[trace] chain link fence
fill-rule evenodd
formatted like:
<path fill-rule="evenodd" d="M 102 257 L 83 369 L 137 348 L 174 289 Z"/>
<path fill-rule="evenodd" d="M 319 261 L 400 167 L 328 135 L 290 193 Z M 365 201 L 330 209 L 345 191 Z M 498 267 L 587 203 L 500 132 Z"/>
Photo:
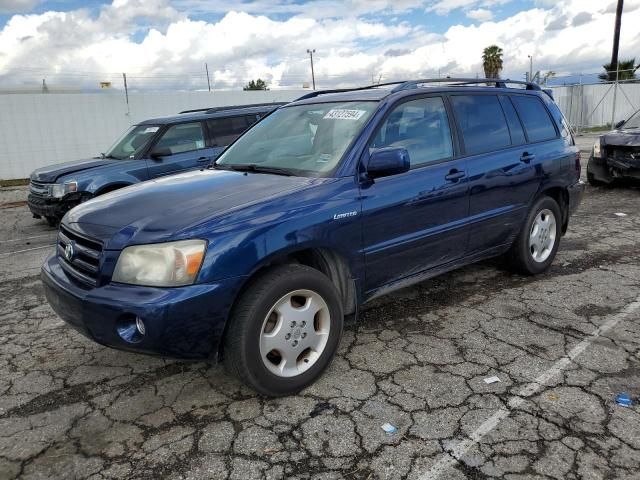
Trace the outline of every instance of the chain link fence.
<path fill-rule="evenodd" d="M 592 129 L 608 128 L 620 121 L 626 119 L 640 109 L 640 82 L 633 77 L 620 80 L 614 81 L 584 83 L 580 81 L 574 84 L 550 87 L 556 101 L 574 129 L 578 134 Z M 616 76 L 622 78 L 634 76 L 634 71 L 620 71 Z"/>

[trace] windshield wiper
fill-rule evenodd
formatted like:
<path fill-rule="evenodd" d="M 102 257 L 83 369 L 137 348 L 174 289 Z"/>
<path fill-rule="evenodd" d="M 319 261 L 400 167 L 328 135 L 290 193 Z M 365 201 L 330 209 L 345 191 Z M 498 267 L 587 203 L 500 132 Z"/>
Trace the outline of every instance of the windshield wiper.
<path fill-rule="evenodd" d="M 258 165 L 254 164 L 238 164 L 220 165 L 216 164 L 213 166 L 217 167 L 228 168 L 235 171 L 246 172 L 259 173 L 275 174 L 277 175 L 292 176 L 294 175 L 290 170 L 283 168 L 263 166 Z"/>
<path fill-rule="evenodd" d="M 101 153 L 101 158 L 104 159 L 114 159 L 119 160 L 121 159 L 110 154 L 108 155 L 104 153 Z"/>

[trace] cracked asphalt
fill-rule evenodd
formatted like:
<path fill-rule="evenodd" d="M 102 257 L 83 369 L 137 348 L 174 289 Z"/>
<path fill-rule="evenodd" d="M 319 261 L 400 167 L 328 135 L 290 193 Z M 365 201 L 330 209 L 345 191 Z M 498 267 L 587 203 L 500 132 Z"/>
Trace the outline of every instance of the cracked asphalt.
<path fill-rule="evenodd" d="M 39 267 L 55 237 L 55 232 L 29 216 L 24 203 L 26 188 L 1 189 L 0 198 L 0 478 L 119 478 L 225 479 L 282 478 L 543 479 L 640 479 L 640 407 L 623 408 L 615 403 L 615 394 L 626 391 L 637 399 L 640 389 L 640 188 L 626 186 L 614 189 L 589 187 L 550 272 L 531 278 L 510 274 L 497 260 L 471 266 L 381 298 L 367 305 L 357 324 L 348 322 L 338 356 L 322 378 L 299 395 L 280 399 L 263 399 L 228 376 L 221 366 L 161 359 L 116 351 L 94 344 L 69 328 L 48 308 L 38 276 Z M 396 433 L 386 434 L 381 427 L 385 422 L 396 426 Z M 501 381 L 488 385 L 483 379 L 496 375 Z"/>

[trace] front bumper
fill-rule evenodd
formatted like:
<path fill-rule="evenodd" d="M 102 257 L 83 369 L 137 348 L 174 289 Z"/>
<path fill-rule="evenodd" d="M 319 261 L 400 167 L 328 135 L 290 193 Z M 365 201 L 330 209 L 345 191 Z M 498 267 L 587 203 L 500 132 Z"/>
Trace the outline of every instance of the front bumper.
<path fill-rule="evenodd" d="M 48 217 L 62 218 L 62 217 L 70 207 L 59 199 L 50 198 L 46 198 L 31 194 L 28 194 L 28 205 L 29 209 L 35 218 Z"/>
<path fill-rule="evenodd" d="M 54 254 L 44 262 L 41 274 L 47 300 L 58 315 L 66 322 L 85 336 L 103 345 L 118 349 L 177 358 L 204 359 L 217 354 L 228 315 L 237 292 L 244 278 L 238 277 L 211 284 L 202 284 L 176 288 L 145 287 L 112 283 L 96 288 L 87 288 L 77 283 L 64 272 L 56 258 Z M 138 343 L 129 343 L 121 338 L 117 330 L 122 320 L 139 316 L 145 323 L 146 333 Z"/>

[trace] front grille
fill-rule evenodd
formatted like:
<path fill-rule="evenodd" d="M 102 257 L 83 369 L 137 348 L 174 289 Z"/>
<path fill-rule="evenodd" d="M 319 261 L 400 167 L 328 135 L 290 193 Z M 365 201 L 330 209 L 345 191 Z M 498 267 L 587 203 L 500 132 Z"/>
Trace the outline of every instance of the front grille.
<path fill-rule="evenodd" d="M 627 163 L 640 165 L 640 147 L 610 147 L 607 152 L 607 157 L 611 158 L 615 160 Z"/>
<path fill-rule="evenodd" d="M 30 183 L 30 192 L 34 195 L 41 197 L 46 197 L 50 196 L 49 193 L 49 184 L 38 182 L 32 180 Z"/>
<path fill-rule="evenodd" d="M 102 244 L 99 242 L 76 233 L 61 225 L 58 235 L 57 254 L 63 269 L 70 275 L 82 282 L 88 285 L 96 286 L 97 284 L 100 267 L 100 262 L 102 254 Z"/>

